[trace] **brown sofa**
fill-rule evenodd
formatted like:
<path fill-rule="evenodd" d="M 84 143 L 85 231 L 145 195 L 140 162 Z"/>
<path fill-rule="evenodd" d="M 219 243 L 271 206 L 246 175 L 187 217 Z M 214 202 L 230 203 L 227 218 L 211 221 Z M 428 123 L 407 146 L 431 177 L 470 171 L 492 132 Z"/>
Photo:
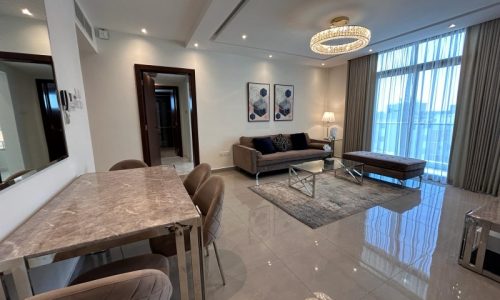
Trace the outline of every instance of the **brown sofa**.
<path fill-rule="evenodd" d="M 355 151 L 353 152 L 348 152 L 343 154 L 343 158 L 346 159 L 364 163 L 364 172 L 378 174 L 398 179 L 403 186 L 405 180 L 419 176 L 420 182 L 421 182 L 425 167 L 426 161 L 418 159 L 397 156 L 385 154 L 366 151 Z"/>
<path fill-rule="evenodd" d="M 258 177 L 261 172 L 271 171 L 285 169 L 291 164 L 315 160 L 323 159 L 330 156 L 331 152 L 326 152 L 323 150 L 323 146 L 329 143 L 327 141 L 310 139 L 306 132 L 306 137 L 308 144 L 308 149 L 302 150 L 292 150 L 284 152 L 278 152 L 264 155 L 255 149 L 253 143 L 254 138 L 273 137 L 277 135 L 251 137 L 241 136 L 238 144 L 233 144 L 233 160 L 235 166 L 251 174 L 256 175 L 256 180 L 258 185 Z M 286 136 L 290 135 L 284 134 Z"/>

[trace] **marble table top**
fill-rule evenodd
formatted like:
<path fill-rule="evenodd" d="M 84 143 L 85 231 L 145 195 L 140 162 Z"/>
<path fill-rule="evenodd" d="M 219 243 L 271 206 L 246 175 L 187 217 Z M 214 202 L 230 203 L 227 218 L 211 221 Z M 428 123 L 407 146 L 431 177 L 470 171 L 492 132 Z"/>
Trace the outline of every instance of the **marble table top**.
<path fill-rule="evenodd" d="M 87 174 L 80 176 L 65 188 L 0 243 L 0 262 L 20 258 L 29 258 L 59 252 L 68 251 L 98 242 L 103 242 L 161 228 L 174 223 L 191 221 L 200 217 L 174 168 L 164 166 L 156 167 Z"/>

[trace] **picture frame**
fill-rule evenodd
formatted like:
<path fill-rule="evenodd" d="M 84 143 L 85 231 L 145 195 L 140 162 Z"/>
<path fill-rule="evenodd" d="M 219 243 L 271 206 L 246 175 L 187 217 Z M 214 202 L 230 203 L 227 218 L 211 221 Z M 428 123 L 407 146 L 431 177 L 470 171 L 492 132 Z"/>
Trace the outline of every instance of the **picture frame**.
<path fill-rule="evenodd" d="M 258 83 L 248 82 L 247 89 L 248 94 L 248 98 L 247 107 L 248 107 L 247 114 L 248 122 L 269 122 L 271 113 L 270 100 L 270 84 L 264 83 Z"/>
<path fill-rule="evenodd" d="M 274 84 L 274 121 L 293 121 L 294 107 L 294 85 Z"/>

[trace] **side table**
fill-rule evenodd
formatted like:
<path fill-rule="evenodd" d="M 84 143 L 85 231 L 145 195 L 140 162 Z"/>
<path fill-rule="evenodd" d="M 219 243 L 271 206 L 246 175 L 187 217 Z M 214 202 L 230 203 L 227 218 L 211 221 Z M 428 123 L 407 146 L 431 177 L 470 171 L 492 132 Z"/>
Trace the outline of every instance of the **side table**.
<path fill-rule="evenodd" d="M 328 141 L 330 146 L 332 150 L 331 155 L 332 158 L 335 157 L 335 142 L 338 142 L 343 140 L 341 139 L 337 139 L 325 138 L 322 140 Z"/>
<path fill-rule="evenodd" d="M 471 211 L 466 214 L 461 247 L 459 258 L 459 264 L 466 268 L 500 282 L 500 252 L 497 248 L 500 243 L 500 203 L 495 202 Z"/>

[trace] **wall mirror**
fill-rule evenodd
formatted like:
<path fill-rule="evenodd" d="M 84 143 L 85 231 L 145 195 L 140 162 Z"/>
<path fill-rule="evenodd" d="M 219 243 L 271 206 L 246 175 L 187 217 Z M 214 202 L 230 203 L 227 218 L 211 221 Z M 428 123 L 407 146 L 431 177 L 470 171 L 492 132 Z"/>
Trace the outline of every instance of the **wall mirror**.
<path fill-rule="evenodd" d="M 62 116 L 58 96 L 49 44 L 43 1 L 1 1 L 0 6 L 0 190 L 28 177 L 54 163 L 63 159 L 68 156 Z M 28 9 L 28 15 L 24 9 Z"/>

